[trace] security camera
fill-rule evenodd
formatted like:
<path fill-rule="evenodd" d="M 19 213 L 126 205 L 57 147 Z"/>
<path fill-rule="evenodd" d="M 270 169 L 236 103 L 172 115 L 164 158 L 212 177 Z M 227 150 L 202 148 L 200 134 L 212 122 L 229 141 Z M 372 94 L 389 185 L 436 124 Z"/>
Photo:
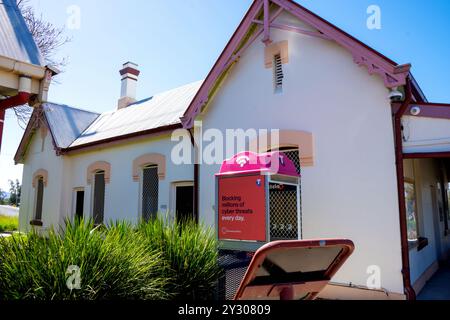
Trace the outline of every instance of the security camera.
<path fill-rule="evenodd" d="M 416 106 L 412 107 L 410 110 L 410 114 L 414 116 L 415 116 L 419 115 L 421 111 L 420 107 Z"/>
<path fill-rule="evenodd" d="M 393 88 L 390 92 L 388 98 L 392 101 L 399 101 L 403 99 L 403 93 L 398 90 L 397 88 Z"/>

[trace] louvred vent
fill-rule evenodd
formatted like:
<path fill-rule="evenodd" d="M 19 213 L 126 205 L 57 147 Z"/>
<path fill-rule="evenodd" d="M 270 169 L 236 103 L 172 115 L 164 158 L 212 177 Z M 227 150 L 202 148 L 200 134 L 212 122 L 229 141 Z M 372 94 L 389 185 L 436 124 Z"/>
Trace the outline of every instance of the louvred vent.
<path fill-rule="evenodd" d="M 274 70 L 274 86 L 275 92 L 281 92 L 282 88 L 284 75 L 283 74 L 281 57 L 280 54 L 278 54 L 274 56 L 274 64 L 273 62 Z"/>

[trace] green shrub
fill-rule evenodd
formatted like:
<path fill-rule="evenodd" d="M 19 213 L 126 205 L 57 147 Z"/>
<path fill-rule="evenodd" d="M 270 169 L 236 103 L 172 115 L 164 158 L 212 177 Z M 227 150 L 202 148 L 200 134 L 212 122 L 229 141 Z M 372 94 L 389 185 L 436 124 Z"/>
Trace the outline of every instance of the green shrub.
<path fill-rule="evenodd" d="M 141 223 L 138 229 L 144 236 L 147 241 L 148 251 L 159 250 L 168 267 L 169 268 L 161 269 L 162 276 L 172 280 L 167 283 L 167 290 L 173 294 L 175 299 L 204 300 L 213 298 L 214 293 L 218 279 L 220 275 L 220 270 L 217 263 L 218 257 L 217 242 L 213 230 L 197 223 L 193 221 L 185 221 L 181 223 L 166 223 L 160 218 L 147 223 Z"/>
<path fill-rule="evenodd" d="M 6 216 L 0 215 L 0 232 L 9 232 L 16 231 L 18 230 L 19 222 L 19 218 L 17 217 Z"/>
<path fill-rule="evenodd" d="M 164 299 L 169 296 L 164 290 L 167 281 L 160 277 L 159 269 L 164 268 L 164 263 L 157 251 L 149 251 L 142 236 L 134 231 L 132 227 L 125 223 L 118 223 L 104 230 L 92 231 L 93 226 L 92 222 L 81 222 L 74 224 L 67 224 L 65 232 L 58 233 L 51 230 L 46 238 L 32 232 L 26 237 L 19 237 L 13 236 L 6 240 L 0 239 L 0 299 L 39 299 L 46 300 L 55 299 L 59 300 L 78 299 L 84 300 L 124 298 L 129 299 Z M 66 274 L 69 266 L 78 266 L 81 278 L 81 289 L 68 290 L 66 282 L 71 274 Z"/>
<path fill-rule="evenodd" d="M 192 222 L 167 224 L 161 219 L 156 219 L 147 223 L 140 223 L 136 228 L 125 222 L 115 222 L 95 229 L 92 222 L 67 223 L 64 231 L 56 232 L 52 230 L 44 237 L 34 232 L 25 235 L 16 235 L 6 238 L 0 238 L 0 300 L 25 299 L 50 300 L 90 300 L 122 298 L 127 299 L 211 299 L 220 273 L 217 263 L 217 242 L 212 230 Z M 80 276 L 80 289 L 70 290 L 67 285 L 68 280 L 73 274 L 68 266 L 78 266 Z"/>

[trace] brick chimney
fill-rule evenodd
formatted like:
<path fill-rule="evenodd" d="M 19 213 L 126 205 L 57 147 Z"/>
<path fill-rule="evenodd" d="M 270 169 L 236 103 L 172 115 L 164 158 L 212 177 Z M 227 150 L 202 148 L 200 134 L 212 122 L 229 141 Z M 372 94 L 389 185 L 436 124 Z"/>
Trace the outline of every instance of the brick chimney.
<path fill-rule="evenodd" d="M 122 78 L 121 81 L 121 96 L 118 102 L 118 109 L 125 108 L 136 101 L 136 90 L 138 77 L 141 72 L 137 69 L 138 65 L 132 62 L 128 62 L 123 64 L 123 68 L 119 71 Z"/>

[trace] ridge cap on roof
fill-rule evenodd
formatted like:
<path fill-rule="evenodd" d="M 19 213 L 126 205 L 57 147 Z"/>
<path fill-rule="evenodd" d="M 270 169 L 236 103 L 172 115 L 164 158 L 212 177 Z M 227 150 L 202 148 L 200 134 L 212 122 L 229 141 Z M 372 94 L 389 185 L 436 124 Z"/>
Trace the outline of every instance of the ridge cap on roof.
<path fill-rule="evenodd" d="M 186 87 L 191 86 L 202 83 L 205 79 L 200 79 L 202 80 L 199 80 L 188 83 L 174 87 L 173 88 L 158 92 L 149 97 L 141 99 L 132 103 L 125 108 L 119 109 L 113 109 L 100 113 L 101 117 L 103 115 L 111 114 L 117 112 L 121 112 L 121 111 L 133 106 L 138 106 L 153 99 L 158 96 L 169 93 L 176 90 L 179 90 Z"/>
<path fill-rule="evenodd" d="M 86 109 L 72 106 L 66 104 L 53 102 L 48 101 L 41 104 L 45 107 L 46 105 L 50 105 L 54 106 L 67 108 L 79 111 L 93 114 L 100 115 L 102 114 L 100 113 Z"/>

